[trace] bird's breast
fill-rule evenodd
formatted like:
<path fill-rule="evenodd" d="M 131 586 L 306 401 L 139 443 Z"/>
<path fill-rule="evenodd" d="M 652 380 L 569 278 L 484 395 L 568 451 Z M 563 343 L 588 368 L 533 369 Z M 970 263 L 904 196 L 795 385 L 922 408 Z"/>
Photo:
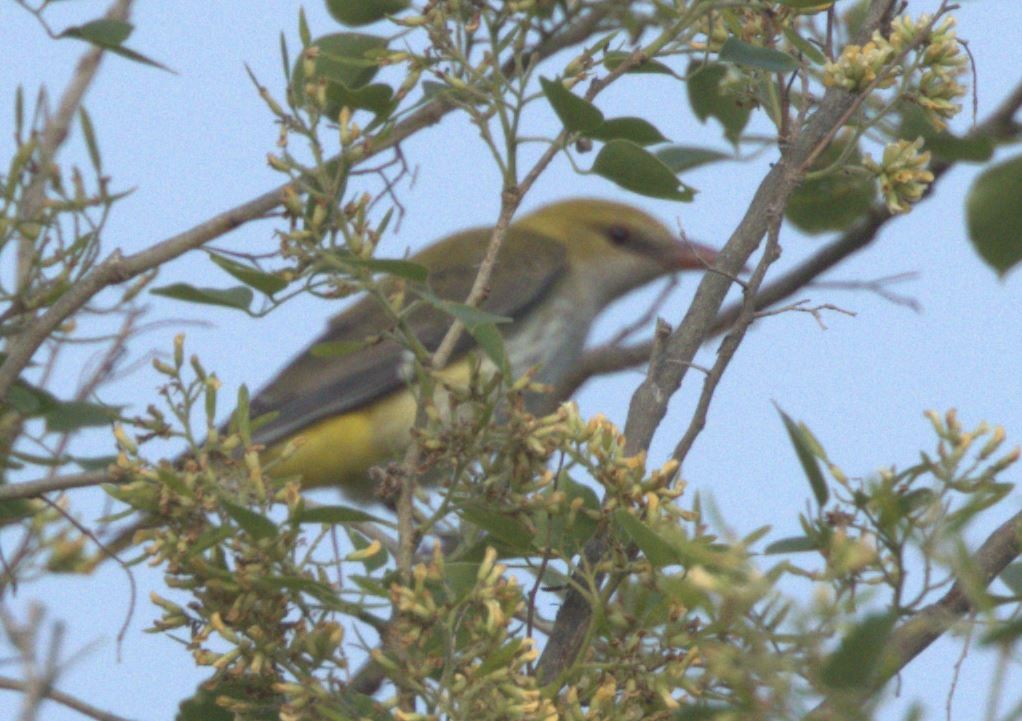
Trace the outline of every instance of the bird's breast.
<path fill-rule="evenodd" d="M 531 369 L 536 368 L 536 380 L 541 383 L 556 384 L 568 373 L 582 352 L 595 313 L 586 302 L 580 303 L 568 293 L 558 293 L 540 305 L 508 330 L 505 337 L 506 351 L 513 376 L 519 377 Z"/>

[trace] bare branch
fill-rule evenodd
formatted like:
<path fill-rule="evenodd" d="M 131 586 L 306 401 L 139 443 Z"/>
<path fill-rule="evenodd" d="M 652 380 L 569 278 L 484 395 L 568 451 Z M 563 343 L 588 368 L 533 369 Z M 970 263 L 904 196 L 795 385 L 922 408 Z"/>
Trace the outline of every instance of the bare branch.
<path fill-rule="evenodd" d="M 739 317 L 723 340 L 718 348 L 715 361 L 709 372 L 704 376 L 703 386 L 695 411 L 683 436 L 676 446 L 672 456 L 679 464 L 683 462 L 699 434 L 705 426 L 710 404 L 716 389 L 747 331 L 756 318 L 755 298 L 770 265 L 780 257 L 779 233 L 782 220 L 782 208 L 778 207 L 774 209 L 768 234 L 767 244 L 761 259 L 743 290 L 745 297 L 742 310 Z"/>
<path fill-rule="evenodd" d="M 802 178 L 807 159 L 814 155 L 857 101 L 857 96 L 832 87 L 824 96 L 817 109 L 760 184 L 748 209 L 714 264 L 722 273 L 708 273 L 704 275 L 682 323 L 666 342 L 665 352 L 667 361 L 654 367 L 633 395 L 624 431 L 626 455 L 636 455 L 648 449 L 654 434 L 666 413 L 668 402 L 679 387 L 697 351 L 709 333 L 732 282 L 728 276 L 737 276 Z M 554 632 L 549 639 L 537 668 L 538 680 L 543 686 L 553 681 L 562 670 L 572 664 L 581 649 L 592 611 L 584 595 L 571 587 L 557 615 Z M 584 549 L 582 566 L 595 567 L 604 556 L 609 542 L 609 533 L 604 530 L 595 534 Z M 872 0 L 861 32 L 865 36 L 878 27 L 894 6 L 893 0 Z"/>
<path fill-rule="evenodd" d="M 827 330 L 828 328 L 822 317 L 822 311 L 828 310 L 852 317 L 858 315 L 854 312 L 831 304 L 824 304 L 816 306 L 807 306 L 811 299 L 803 299 L 794 303 L 776 308 L 755 313 L 755 318 L 760 318 L 768 316 L 772 316 L 790 312 L 800 312 L 809 314 L 815 319 L 821 330 Z"/>
<path fill-rule="evenodd" d="M 19 223 L 35 220 L 43 205 L 45 184 L 50 179 L 53 161 L 60 147 L 67 138 L 75 113 L 81 106 L 82 101 L 95 76 L 105 49 L 94 46 L 81 56 L 70 83 L 62 97 L 56 113 L 46 122 L 39 145 L 36 170 L 21 199 L 17 212 Z M 28 284 L 34 259 L 34 241 L 24 235 L 19 242 L 18 251 L 17 286 L 19 290 L 24 290 Z M 125 21 L 129 16 L 132 0 L 116 0 L 105 15 L 106 19 Z"/>
<path fill-rule="evenodd" d="M 63 295 L 9 347 L 7 357 L 0 369 L 0 399 L 6 398 L 8 390 L 42 343 L 52 331 L 106 287 L 121 283 L 178 257 L 252 220 L 262 217 L 281 204 L 284 190 L 290 186 L 285 184 L 226 211 L 182 233 L 155 244 L 145 251 L 126 257 L 116 250 Z M 360 162 L 391 148 L 419 130 L 436 123 L 456 106 L 442 95 L 394 126 L 385 138 L 368 148 L 359 146 Z M 564 32 L 540 42 L 532 54 L 541 59 L 584 40 L 597 29 L 610 10 L 601 8 L 587 14 Z M 503 70 L 509 73 L 515 70 L 513 63 Z"/>
<path fill-rule="evenodd" d="M 130 719 L 102 710 L 69 694 L 51 688 L 44 693 L 45 698 L 61 704 L 84 715 L 99 721 L 132 721 Z M 26 683 L 18 680 L 0 676 L 0 688 L 24 693 L 28 691 Z"/>
<path fill-rule="evenodd" d="M 116 481 L 107 470 L 97 470 L 74 474 L 54 477 L 19 483 L 0 485 L 0 501 L 31 498 L 57 491 L 63 491 L 75 488 L 90 487 Z"/>
<path fill-rule="evenodd" d="M 941 599 L 917 612 L 903 622 L 893 633 L 887 644 L 884 672 L 873 685 L 850 697 L 846 696 L 828 698 L 807 715 L 807 721 L 827 721 L 831 719 L 847 718 L 843 711 L 849 708 L 859 709 L 865 699 L 872 696 L 911 661 L 955 624 L 961 618 L 979 610 L 969 593 L 975 582 L 985 588 L 1013 561 L 1022 553 L 1022 513 L 1018 513 L 992 533 L 972 557 L 974 565 L 970 570 L 970 584 L 958 580 Z"/>
<path fill-rule="evenodd" d="M 922 311 L 922 304 L 914 298 L 893 292 L 888 287 L 894 284 L 918 278 L 919 274 L 914 272 L 906 272 L 865 281 L 819 281 L 811 283 L 811 287 L 854 291 L 864 290 L 872 293 L 896 305 L 905 306 L 918 313 Z"/>
<path fill-rule="evenodd" d="M 893 215 L 882 206 L 876 206 L 853 228 L 797 266 L 764 287 L 757 297 L 756 306 L 758 310 L 765 309 L 794 295 L 826 272 L 877 240 L 883 227 L 897 216 Z M 599 346 L 586 353 L 568 378 L 563 381 L 556 391 L 557 398 L 567 398 L 591 377 L 635 367 L 649 361 L 652 343 L 648 342 L 625 347 Z M 1014 117 L 1022 106 L 1022 83 L 1020 83 L 988 118 L 968 134 L 968 138 L 987 137 L 998 140 L 1009 140 L 1022 134 L 1022 123 L 1015 121 Z M 706 336 L 713 337 L 727 330 L 735 321 L 741 310 L 741 303 L 735 303 L 722 311 Z M 940 180 L 956 163 L 944 161 L 935 163 L 931 169 L 935 177 L 923 198 L 933 193 Z M 899 296 L 890 299 L 899 303 Z M 882 278 L 879 282 L 892 280 Z"/>

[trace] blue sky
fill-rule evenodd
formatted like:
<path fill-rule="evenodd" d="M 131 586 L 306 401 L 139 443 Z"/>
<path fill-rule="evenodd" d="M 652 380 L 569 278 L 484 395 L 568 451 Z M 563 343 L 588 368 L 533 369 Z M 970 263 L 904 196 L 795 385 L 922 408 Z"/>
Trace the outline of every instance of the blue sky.
<path fill-rule="evenodd" d="M 831 280 L 868 280 L 908 271 L 919 276 L 896 289 L 921 303 L 920 314 L 867 293 L 813 287 L 796 296 L 854 311 L 855 317 L 830 314 L 824 331 L 806 314 L 788 313 L 764 319 L 750 332 L 719 389 L 705 430 L 683 470 L 692 490 L 710 497 L 739 534 L 772 523 L 777 538 L 797 532 L 797 514 L 811 496 L 773 404 L 809 424 L 835 461 L 850 475 L 867 475 L 884 465 L 908 465 L 935 442 L 923 410 L 956 407 L 967 426 L 983 420 L 1004 425 L 1012 441 L 1022 441 L 1022 360 L 1018 319 L 1022 290 L 1017 275 L 1000 281 L 975 255 L 965 235 L 963 200 L 976 168 L 956 167 L 918 211 L 888 225 L 879 241 L 826 276 Z M 281 30 L 297 48 L 296 3 L 251 3 L 183 1 L 139 4 L 133 19 L 137 28 L 128 45 L 176 69 L 177 76 L 108 57 L 87 99 L 114 189 L 136 188 L 110 221 L 105 248 L 134 252 L 279 184 L 281 178 L 265 166 L 278 132 L 246 76 L 245 63 L 273 93 L 282 91 L 278 39 Z M 67 651 L 95 642 L 62 677 L 61 688 L 114 712 L 132 718 L 166 718 L 204 675 L 171 640 L 130 632 L 118 663 L 115 636 L 128 610 L 131 591 L 122 571 L 108 566 L 93 577 L 44 581 L 20 588 L 15 609 L 39 599 L 68 624 Z M 454 230 L 494 222 L 501 182 L 473 128 L 454 115 L 404 144 L 405 155 L 418 171 L 414 185 L 400 190 L 407 212 L 399 231 L 387 238 L 380 254 L 393 258 Z M 207 327 L 184 326 L 188 348 L 225 381 L 224 406 L 241 382 L 257 388 L 319 331 L 337 306 L 311 300 L 293 302 L 258 322 L 237 313 L 152 298 L 150 319 L 172 321 L 132 343 L 133 354 L 168 350 L 182 320 L 203 320 Z M 703 168 L 684 177 L 701 191 L 695 204 L 681 205 L 630 196 L 600 178 L 576 175 L 561 158 L 524 201 L 526 210 L 554 199 L 583 194 L 630 200 L 713 246 L 725 242 L 773 156 L 767 154 L 753 162 Z M 72 41 L 51 42 L 28 14 L 11 3 L 0 4 L 0 43 L 5 55 L 0 87 L 0 155 L 10 156 L 14 85 L 22 81 L 30 99 L 42 83 L 58 98 L 84 46 Z M 1019 79 L 1022 5 L 1015 0 L 966 3 L 955 15 L 977 63 L 979 115 L 982 119 Z M 608 115 L 648 113 L 662 132 L 676 142 L 726 149 L 716 128 L 697 124 L 677 81 L 641 75 L 609 90 L 598 102 Z M 939 644 L 922 655 L 903 676 L 902 699 L 921 699 L 932 715 L 942 714 L 957 644 Z M 585 414 L 602 412 L 621 424 L 640 371 L 630 371 L 589 384 L 577 397 Z M 690 375 L 650 451 L 654 463 L 666 457 L 688 421 L 699 386 Z M 954 708 L 959 719 L 983 705 L 990 661 L 977 653 L 965 662 Z M 233 284 L 199 253 L 164 267 L 158 283 Z M 153 399 L 157 376 L 144 369 L 109 390 L 108 400 L 130 404 Z M 215 245 L 248 251 L 274 247 L 270 223 L 246 226 Z M 646 306 L 652 290 L 614 306 L 596 331 L 604 338 Z M 98 16 L 102 2 L 56 3 L 50 19 L 57 28 Z M 786 232 L 778 274 L 827 242 Z M 146 600 L 148 588 L 159 588 L 159 575 L 140 570 L 141 591 L 132 629 L 141 629 L 157 615 Z M 305 7 L 314 35 L 337 29 L 316 2 Z M 661 313 L 676 323 L 684 311 L 690 281 Z M 529 134 L 553 134 L 554 120 L 539 107 Z M 87 164 L 77 134 L 61 158 Z M 73 388 L 81 358 L 63 368 L 59 382 Z M 51 703 L 41 716 L 48 721 L 78 717 Z M 102 508 L 98 494 L 82 493 L 82 512 Z M 1017 492 L 1005 502 L 1005 514 L 1019 506 Z M 971 118 L 964 112 L 955 127 L 965 130 Z M 936 4 L 912 2 L 913 13 Z"/>

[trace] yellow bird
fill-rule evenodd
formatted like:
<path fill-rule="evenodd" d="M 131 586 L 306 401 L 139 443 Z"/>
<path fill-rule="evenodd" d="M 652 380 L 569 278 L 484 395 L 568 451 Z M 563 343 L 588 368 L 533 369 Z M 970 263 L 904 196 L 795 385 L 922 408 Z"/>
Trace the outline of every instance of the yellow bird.
<path fill-rule="evenodd" d="M 512 320 L 499 326 L 514 378 L 535 367 L 537 382 L 555 385 L 567 375 L 581 354 L 592 323 L 603 308 L 622 295 L 654 279 L 679 270 L 707 268 L 717 254 L 710 248 L 679 240 L 662 223 L 634 207 L 606 200 L 576 199 L 553 203 L 513 223 L 507 232 L 481 309 Z M 251 400 L 251 417 L 273 413 L 272 419 L 253 433 L 253 441 L 266 446 L 272 458 L 291 439 L 303 437 L 298 450 L 275 466 L 274 475 L 300 474 L 306 487 L 337 485 L 350 497 L 366 501 L 373 496 L 369 468 L 397 456 L 407 447 L 416 413 L 416 401 L 408 386 L 410 356 L 398 341 L 388 338 L 339 357 L 316 356 L 304 349 Z M 424 287 L 440 299 L 463 302 L 468 295 L 491 236 L 490 228 L 476 228 L 444 238 L 409 259 L 429 271 Z M 357 342 L 386 333 L 394 321 L 376 299 L 366 297 L 330 320 L 327 330 L 312 343 Z M 407 318 L 408 326 L 427 350 L 434 351 L 452 323 L 451 315 L 422 302 Z M 451 383 L 466 383 L 470 374 L 468 357 L 475 340 L 464 332 L 443 375 Z M 417 296 L 408 291 L 408 303 Z"/>

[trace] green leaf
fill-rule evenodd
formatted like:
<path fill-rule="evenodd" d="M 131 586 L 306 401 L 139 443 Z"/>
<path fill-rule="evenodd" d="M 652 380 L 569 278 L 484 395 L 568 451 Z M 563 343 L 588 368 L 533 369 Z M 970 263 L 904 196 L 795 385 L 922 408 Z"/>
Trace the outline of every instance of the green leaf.
<path fill-rule="evenodd" d="M 81 26 L 73 26 L 62 32 L 58 37 L 84 40 L 113 53 L 131 60 L 165 70 L 170 71 L 166 66 L 133 50 L 123 47 L 122 44 L 132 32 L 133 26 L 129 23 L 123 21 L 107 19 L 102 19 L 87 23 Z"/>
<path fill-rule="evenodd" d="M 47 391 L 18 379 L 8 392 L 7 403 L 22 416 L 33 417 L 41 414 L 56 407 L 59 401 Z"/>
<path fill-rule="evenodd" d="M 219 683 L 215 690 L 209 690 L 200 685 L 194 695 L 181 701 L 174 721 L 233 721 L 236 717 L 234 713 L 217 704 L 216 700 L 220 696 L 227 696 Z"/>
<path fill-rule="evenodd" d="M 477 561 L 451 561 L 443 563 L 443 570 L 445 583 L 457 600 L 463 598 L 474 589 L 477 583 L 477 575 L 481 564 Z"/>
<path fill-rule="evenodd" d="M 400 12 L 409 7 L 409 0 L 326 0 L 327 9 L 331 16 L 340 23 L 347 26 L 356 27 L 373 23 L 386 17 Z"/>
<path fill-rule="evenodd" d="M 605 120 L 597 129 L 585 134 L 591 138 L 603 141 L 618 139 L 629 140 L 639 145 L 650 145 L 665 142 L 669 140 L 662 135 L 658 129 L 646 120 L 636 117 L 621 117 Z"/>
<path fill-rule="evenodd" d="M 997 143 L 989 136 L 979 135 L 962 137 L 954 135 L 945 131 L 925 138 L 925 148 L 931 152 L 936 159 L 952 162 L 969 162 L 978 163 L 987 161 L 992 157 Z"/>
<path fill-rule="evenodd" d="M 133 24 L 124 21 L 112 19 L 101 19 L 88 22 L 83 25 L 70 27 L 61 33 L 59 37 L 70 37 L 85 40 L 105 48 L 109 48 L 120 45 L 129 37 L 133 30 Z"/>
<path fill-rule="evenodd" d="M 423 97 L 430 100 L 443 93 L 448 91 L 452 88 L 444 83 L 430 80 L 423 80 L 421 83 Z"/>
<path fill-rule="evenodd" d="M 515 550 L 527 550 L 531 547 L 532 533 L 526 525 L 511 517 L 478 505 L 471 505 L 464 509 L 462 515 L 464 519 L 472 523 L 495 538 Z"/>
<path fill-rule="evenodd" d="M 919 137 L 924 138 L 926 150 L 932 153 L 934 158 L 950 162 L 987 162 L 992 156 L 997 143 L 990 136 L 981 134 L 972 134 L 965 136 L 957 136 L 947 131 L 935 128 L 929 117 L 919 106 L 913 103 L 905 103 L 901 110 L 901 123 L 898 130 L 898 137 L 909 140 L 914 140 Z"/>
<path fill-rule="evenodd" d="M 506 644 L 487 656 L 477 668 L 473 669 L 473 677 L 480 679 L 496 671 L 506 669 L 519 650 L 524 640 L 523 638 L 511 638 Z"/>
<path fill-rule="evenodd" d="M 845 230 L 869 213 L 875 202 L 877 194 L 876 183 L 872 176 L 852 170 L 837 169 L 819 177 L 807 179 L 792 193 L 785 211 L 787 219 L 803 232 L 814 234 L 837 230 Z M 829 167 L 845 154 L 845 162 L 852 166 L 858 165 L 862 155 L 856 147 L 846 152 L 848 139 L 842 138 L 836 140 L 822 152 L 810 170 L 818 170 Z"/>
<path fill-rule="evenodd" d="M 278 576 L 259 579 L 259 583 L 267 588 L 287 590 L 307 594 L 329 607 L 351 613 L 355 612 L 355 607 L 339 598 L 337 592 L 328 585 L 309 578 L 298 576 Z"/>
<path fill-rule="evenodd" d="M 780 4 L 794 9 L 804 13 L 812 13 L 821 12 L 828 9 L 834 5 L 835 0 L 775 0 Z"/>
<path fill-rule="evenodd" d="M 428 278 L 428 270 L 423 266 L 412 261 L 396 259 L 362 258 L 343 253 L 333 255 L 343 264 L 364 268 L 373 272 L 384 273 L 418 283 L 425 282 Z"/>
<path fill-rule="evenodd" d="M 242 529 L 255 539 L 273 538 L 278 532 L 277 526 L 272 520 L 243 506 L 222 499 L 220 503 L 227 514 Z"/>
<path fill-rule="evenodd" d="M 309 351 L 310 356 L 320 358 L 340 358 L 363 349 L 368 344 L 364 341 L 360 341 L 338 340 L 319 343 L 312 346 Z"/>
<path fill-rule="evenodd" d="M 157 475 L 159 482 L 173 492 L 186 498 L 194 498 L 195 494 L 193 490 L 189 488 L 180 476 L 175 471 L 166 466 L 162 466 L 157 469 Z"/>
<path fill-rule="evenodd" d="M 360 693 L 350 688 L 343 688 L 332 693 L 333 702 L 333 708 L 328 708 L 326 704 L 318 705 L 317 712 L 322 712 L 324 716 L 330 715 L 338 721 L 352 721 L 356 719 L 360 721 L 391 721 L 393 717 L 388 709 L 371 696 Z M 280 717 L 276 713 L 282 704 L 273 707 L 275 712 L 275 719 Z"/>
<path fill-rule="evenodd" d="M 505 380 L 510 378 L 511 371 L 502 336 L 494 323 L 483 323 L 470 328 L 466 327 L 469 333 L 499 370 Z"/>
<path fill-rule="evenodd" d="M 1022 617 L 1004 621 L 998 621 L 981 637 L 981 644 L 985 646 L 1004 644 L 1014 644 L 1022 635 Z"/>
<path fill-rule="evenodd" d="M 702 147 L 677 145 L 673 145 L 657 150 L 655 155 L 676 174 L 701 165 L 731 158 L 730 154 Z"/>
<path fill-rule="evenodd" d="M 463 323 L 468 330 L 472 332 L 485 325 L 491 325 L 512 322 L 511 318 L 490 313 L 481 309 L 461 303 L 452 301 L 442 301 L 440 306 L 448 313 Z"/>
<path fill-rule="evenodd" d="M 90 116 L 84 106 L 79 109 L 79 118 L 84 138 L 93 168 L 98 171 L 102 171 L 102 160 L 92 121 Z"/>
<path fill-rule="evenodd" d="M 218 254 L 210 252 L 209 256 L 212 261 L 222 269 L 238 280 L 268 296 L 272 295 L 287 287 L 288 283 L 278 276 L 265 272 L 253 267 L 242 264 Z"/>
<path fill-rule="evenodd" d="M 794 46 L 811 62 L 817 65 L 823 65 L 826 61 L 826 57 L 820 49 L 809 41 L 799 35 L 795 30 L 788 26 L 783 26 L 782 30 L 787 40 Z"/>
<path fill-rule="evenodd" d="M 704 122 L 708 118 L 715 118 L 724 128 L 726 138 L 733 144 L 737 143 L 750 117 L 751 109 L 748 105 L 741 105 L 735 95 L 721 86 L 728 72 L 726 66 L 719 63 L 703 64 L 693 63 L 689 68 L 689 79 L 686 85 L 690 104 L 697 118 Z"/>
<path fill-rule="evenodd" d="M 598 523 L 583 510 L 599 511 L 600 505 L 599 498 L 593 489 L 572 479 L 567 473 L 562 471 L 557 480 L 556 484 L 550 487 L 549 493 L 564 493 L 566 505 L 572 505 L 575 499 L 580 499 L 582 506 L 571 521 L 564 515 L 549 516 L 545 511 L 537 511 L 533 518 L 538 530 L 533 539 L 533 547 L 540 550 L 548 548 L 556 549 L 560 554 L 572 554 L 578 552 L 597 529 Z"/>
<path fill-rule="evenodd" d="M 387 46 L 388 42 L 386 38 L 360 33 L 337 33 L 318 38 L 313 44 L 319 48 L 319 56 L 316 61 L 316 73 L 331 82 L 340 84 L 349 89 L 358 89 L 368 84 L 379 71 L 379 64 L 372 58 L 382 52 Z"/>
<path fill-rule="evenodd" d="M 679 709 L 671 718 L 672 721 L 715 721 L 719 719 L 732 719 L 746 714 L 749 710 L 727 705 L 695 702 L 686 704 Z"/>
<path fill-rule="evenodd" d="M 967 224 L 970 239 L 979 254 L 1001 277 L 1022 260 L 1022 166 L 1022 154 L 988 168 L 973 183 L 966 201 Z"/>
<path fill-rule="evenodd" d="M 647 59 L 625 71 L 626 74 L 664 74 L 673 76 L 676 74 L 668 66 L 661 62 L 651 59 Z M 610 51 L 604 54 L 603 64 L 607 69 L 612 71 L 618 67 L 627 59 L 631 57 L 631 53 L 622 51 Z"/>
<path fill-rule="evenodd" d="M 854 627 L 842 641 L 839 647 L 825 662 L 821 671 L 821 678 L 830 688 L 843 689 L 865 688 L 871 683 L 880 663 L 883 651 L 894 627 L 896 619 L 894 614 L 885 613 L 871 615 Z"/>
<path fill-rule="evenodd" d="M 695 191 L 680 181 L 666 164 L 640 146 L 627 140 L 612 140 L 601 149 L 593 165 L 593 172 L 631 191 L 651 197 L 670 199 L 688 202 L 694 198 Z"/>
<path fill-rule="evenodd" d="M 789 72 L 799 67 L 794 58 L 783 51 L 749 44 L 733 36 L 726 40 L 719 53 L 720 60 L 733 62 L 737 64 L 761 69 L 771 72 Z"/>
<path fill-rule="evenodd" d="M 648 526 L 625 509 L 619 509 L 614 512 L 614 521 L 618 526 L 639 548 L 650 563 L 655 567 L 661 567 L 673 565 L 679 563 L 679 556 L 676 549 L 669 542 L 662 538 Z"/>
<path fill-rule="evenodd" d="M 571 132 L 589 133 L 595 130 L 603 123 L 604 119 L 602 112 L 588 101 L 575 95 L 565 88 L 561 82 L 544 78 L 540 78 L 541 87 L 545 96 L 566 129 Z"/>
<path fill-rule="evenodd" d="M 392 101 L 393 90 L 390 86 L 380 83 L 375 83 L 355 89 L 348 88 L 338 83 L 331 83 L 327 89 L 327 112 L 331 113 L 331 117 L 336 117 L 342 107 L 348 107 L 352 109 L 365 109 L 375 114 L 384 116 L 389 115 L 395 106 Z"/>
<path fill-rule="evenodd" d="M 108 51 L 129 60 L 154 67 L 158 69 L 173 73 L 174 71 L 167 66 L 136 51 L 120 46 L 104 48 Z"/>
<path fill-rule="evenodd" d="M 336 120 L 343 105 L 349 104 L 353 108 L 366 107 L 378 113 L 383 103 L 383 94 L 392 92 L 387 86 L 374 86 L 370 89 L 366 87 L 379 71 L 379 64 L 372 58 L 386 49 L 388 42 L 386 38 L 360 33 L 343 32 L 323 36 L 310 43 L 320 49 L 315 65 L 315 74 L 327 81 L 327 102 L 323 112 L 332 119 Z M 291 90 L 296 103 L 304 105 L 306 80 L 303 59 L 300 55 L 296 60 L 292 72 Z"/>
<path fill-rule="evenodd" d="M 57 433 L 68 433 L 84 427 L 93 427 L 110 425 L 118 416 L 117 409 L 100 404 L 83 401 L 69 401 L 58 403 L 54 408 L 47 410 L 43 414 L 48 432 Z"/>
<path fill-rule="evenodd" d="M 387 523 L 382 519 L 358 509 L 341 505 L 334 505 L 330 506 L 321 506 L 303 509 L 295 520 L 301 524 L 312 523 L 328 525 L 343 525 L 348 523 L 365 522 Z"/>
<path fill-rule="evenodd" d="M 811 538 L 804 536 L 794 536 L 778 540 L 768 545 L 764 552 L 768 555 L 795 553 L 814 551 L 818 549 L 817 543 Z"/>
<path fill-rule="evenodd" d="M 1015 595 L 1022 597 L 1022 562 L 1016 562 L 1008 566 L 1000 573 L 999 577 L 1004 584 L 1008 586 Z"/>
<path fill-rule="evenodd" d="M 303 48 L 308 47 L 312 44 L 311 34 L 303 7 L 299 7 L 298 29 L 300 41 L 301 41 Z"/>
<path fill-rule="evenodd" d="M 253 294 L 250 288 L 240 286 L 224 289 L 196 287 L 185 283 L 177 283 L 153 289 L 149 292 L 155 295 L 196 303 L 228 307 L 248 311 L 253 298 Z"/>
<path fill-rule="evenodd" d="M 508 317 L 497 315 L 463 303 L 443 299 L 426 290 L 416 289 L 416 294 L 429 304 L 461 322 L 470 333 L 484 325 L 491 324 L 510 323 L 513 319 Z"/>
<path fill-rule="evenodd" d="M 184 558 L 189 559 L 195 557 L 207 549 L 218 545 L 223 541 L 232 536 L 233 532 L 233 528 L 228 525 L 221 526 L 213 526 L 203 531 L 197 539 L 189 545 L 189 546 Z"/>
<path fill-rule="evenodd" d="M 825 506 L 829 498 L 829 490 L 815 454 L 813 450 L 814 442 L 784 411 L 777 407 L 778 411 L 781 416 L 797 455 L 817 501 L 821 507 Z"/>
<path fill-rule="evenodd" d="M 73 462 L 85 471 L 106 470 L 112 464 L 117 462 L 117 455 L 108 455 L 106 456 L 85 457 L 73 456 Z"/>
<path fill-rule="evenodd" d="M 0 521 L 9 522 L 28 517 L 34 514 L 36 510 L 31 503 L 24 499 L 12 499 L 10 500 L 0 501 Z"/>

